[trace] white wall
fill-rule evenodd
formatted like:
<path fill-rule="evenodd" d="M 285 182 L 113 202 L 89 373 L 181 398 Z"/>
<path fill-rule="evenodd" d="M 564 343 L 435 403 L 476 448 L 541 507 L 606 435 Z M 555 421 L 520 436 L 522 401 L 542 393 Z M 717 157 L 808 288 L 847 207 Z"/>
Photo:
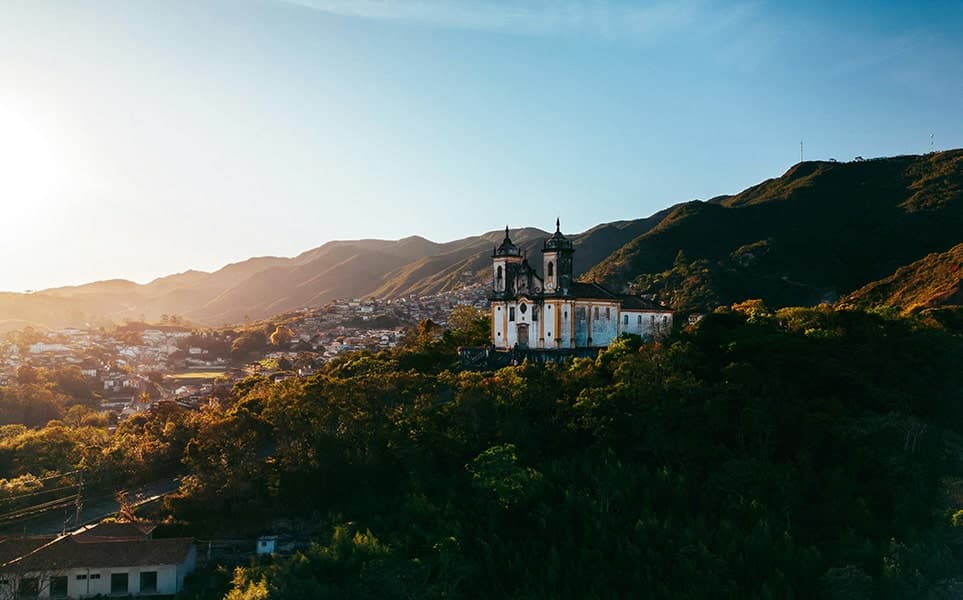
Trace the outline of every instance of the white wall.
<path fill-rule="evenodd" d="M 157 573 L 157 591 L 150 594 L 174 595 L 183 583 L 183 576 L 179 577 L 178 569 L 172 565 L 166 566 L 157 566 L 93 569 L 75 569 L 59 572 L 46 572 L 39 574 L 28 574 L 24 577 L 37 577 L 41 578 L 39 598 L 50 598 L 50 577 L 55 576 L 67 576 L 67 592 L 69 598 L 84 598 L 99 595 L 109 596 L 111 592 L 111 574 L 116 573 L 128 573 L 128 594 L 136 595 L 140 593 L 140 573 L 152 571 Z M 11 586 L 0 586 L 0 597 L 8 597 L 5 593 Z M 191 557 L 188 561 L 192 570 L 194 552 L 192 548 Z M 186 572 L 190 569 L 181 569 Z"/>
<path fill-rule="evenodd" d="M 656 311 L 624 311 L 623 315 L 628 316 L 629 320 L 627 326 L 624 322 L 624 316 L 620 326 L 622 332 L 639 335 L 646 339 L 656 338 L 669 333 L 672 327 L 672 314 L 668 312 Z M 639 322 L 641 316 L 641 324 Z"/>

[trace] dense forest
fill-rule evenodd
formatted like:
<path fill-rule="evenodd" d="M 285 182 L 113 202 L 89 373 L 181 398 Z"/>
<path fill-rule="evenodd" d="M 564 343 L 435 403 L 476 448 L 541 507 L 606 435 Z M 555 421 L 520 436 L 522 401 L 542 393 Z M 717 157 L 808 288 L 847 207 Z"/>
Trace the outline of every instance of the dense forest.
<path fill-rule="evenodd" d="M 658 344 L 626 336 L 593 360 L 511 367 L 492 372 L 458 371 L 454 348 L 487 336 L 485 318 L 463 320 L 448 332 L 427 322 L 409 332 L 404 348 L 380 353 L 354 353 L 331 361 L 314 377 L 272 383 L 254 376 L 236 385 L 231 395 L 192 412 L 166 402 L 111 429 L 90 407 L 73 406 L 54 381 L 23 373 L 52 394 L 57 418 L 39 430 L 7 425 L 0 432 L 0 490 L 5 496 L 40 487 L 50 476 L 83 468 L 90 481 L 139 480 L 183 473 L 181 490 L 167 500 L 167 523 L 155 535 L 252 536 L 270 532 L 281 519 L 311 546 L 235 568 L 208 566 L 195 573 L 184 595 L 189 598 L 677 598 L 952 598 L 963 592 L 963 436 L 963 356 L 961 338 L 934 321 L 885 310 L 841 310 L 826 306 L 769 311 L 757 300 L 717 310 Z"/>

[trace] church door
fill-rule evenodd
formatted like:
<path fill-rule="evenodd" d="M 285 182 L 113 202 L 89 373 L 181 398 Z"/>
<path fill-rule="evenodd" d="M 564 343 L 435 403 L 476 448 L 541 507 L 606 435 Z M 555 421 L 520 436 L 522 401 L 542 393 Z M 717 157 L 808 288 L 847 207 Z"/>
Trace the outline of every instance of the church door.
<path fill-rule="evenodd" d="M 527 348 L 529 344 L 529 324 L 519 324 L 517 331 L 517 336 L 518 344 L 520 348 Z"/>

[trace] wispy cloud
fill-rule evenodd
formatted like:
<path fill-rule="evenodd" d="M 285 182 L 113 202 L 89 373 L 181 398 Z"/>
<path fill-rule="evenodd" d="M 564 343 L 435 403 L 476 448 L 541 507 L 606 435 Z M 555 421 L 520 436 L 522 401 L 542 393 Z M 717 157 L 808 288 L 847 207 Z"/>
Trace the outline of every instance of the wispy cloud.
<path fill-rule="evenodd" d="M 604 38 L 636 38 L 659 37 L 693 25 L 726 23 L 734 25 L 748 14 L 744 5 L 716 6 L 706 0 L 657 0 L 650 2 L 618 2 L 614 0 L 283 0 L 289 3 L 333 14 L 369 19 L 406 22 L 437 27 L 499 32 L 526 35 L 587 35 Z"/>

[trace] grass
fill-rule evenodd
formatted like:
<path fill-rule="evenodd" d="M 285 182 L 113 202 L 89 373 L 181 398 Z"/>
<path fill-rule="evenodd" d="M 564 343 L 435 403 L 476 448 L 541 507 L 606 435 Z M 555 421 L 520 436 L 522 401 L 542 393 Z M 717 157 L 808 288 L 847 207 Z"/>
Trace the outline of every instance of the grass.
<path fill-rule="evenodd" d="M 186 371 L 183 372 L 165 375 L 170 379 L 179 380 L 204 379 L 210 379 L 212 380 L 225 374 L 225 371 Z"/>

